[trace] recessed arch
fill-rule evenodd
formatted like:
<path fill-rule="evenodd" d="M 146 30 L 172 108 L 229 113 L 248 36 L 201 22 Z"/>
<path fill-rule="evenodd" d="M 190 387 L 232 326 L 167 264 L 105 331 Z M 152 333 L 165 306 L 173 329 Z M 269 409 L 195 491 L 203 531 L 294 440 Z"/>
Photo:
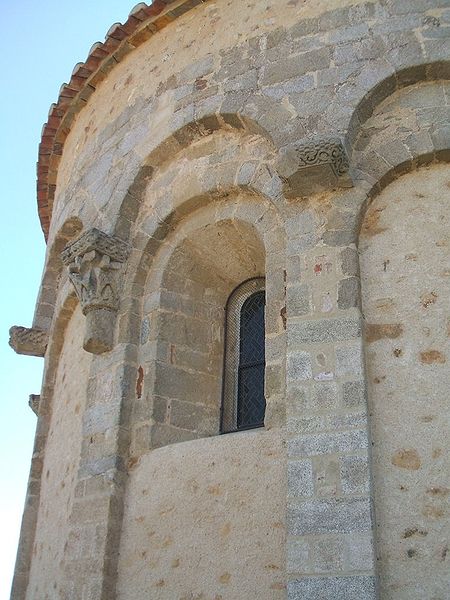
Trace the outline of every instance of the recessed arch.
<path fill-rule="evenodd" d="M 275 209 L 267 199 L 243 190 L 228 190 L 225 196 L 209 197 L 209 202 L 188 214 L 173 228 L 166 231 L 164 242 L 153 255 L 142 253 L 139 270 L 139 287 L 142 291 L 141 308 L 136 304 L 135 311 L 142 310 L 142 321 L 140 355 L 144 373 L 144 394 L 153 405 L 152 409 L 154 428 L 151 444 L 155 446 L 166 445 L 175 441 L 219 433 L 224 340 L 223 335 L 226 301 L 234 288 L 244 280 L 254 277 L 269 277 L 268 319 L 271 336 L 270 343 L 275 343 L 278 335 L 284 336 L 282 309 L 285 303 L 283 286 L 274 285 L 274 278 L 278 278 L 284 258 L 284 251 L 267 255 L 264 247 L 270 247 L 268 237 L 278 231 L 282 248 L 284 235 Z M 203 390 L 204 402 L 192 402 L 193 389 Z M 181 385 L 188 395 L 173 397 L 175 385 Z M 145 424 L 132 418 L 131 430 L 139 431 Z M 135 441 L 131 442 L 131 454 L 140 454 Z M 269 408 L 269 426 L 275 423 Z M 202 352 L 202 345 L 208 345 L 208 352 Z M 279 368 L 284 369 L 284 357 L 279 357 L 283 364 Z M 193 429 L 187 427 L 190 418 Z M 156 250 L 149 239 L 150 248 Z M 179 368 L 175 375 L 171 372 Z"/>
<path fill-rule="evenodd" d="M 33 326 L 48 331 L 51 325 L 57 299 L 59 282 L 63 267 L 60 255 L 67 244 L 72 240 L 79 236 L 83 229 L 83 223 L 78 217 L 74 216 L 66 220 L 55 236 L 54 240 L 51 246 L 47 248 L 47 254 L 42 282 L 38 298 L 33 322 Z"/>
<path fill-rule="evenodd" d="M 178 155 L 198 143 L 216 134 L 238 136 L 245 142 L 251 139 L 259 141 L 259 145 L 266 147 L 269 153 L 275 154 L 276 150 L 270 135 L 256 120 L 237 114 L 226 114 L 216 113 L 185 124 L 159 144 L 149 155 L 143 163 L 121 204 L 118 217 L 115 226 L 115 234 L 124 238 L 128 238 L 142 208 L 142 199 L 159 169 L 164 165 L 176 164 Z M 216 187 L 229 187 L 230 182 L 216 181 Z M 251 184 L 250 174 L 247 181 L 243 180 L 238 183 L 241 185 Z M 241 165 L 236 162 L 236 176 Z M 186 203 L 187 199 L 181 199 L 178 204 Z M 204 193 L 210 193 L 209 189 Z M 192 210 L 188 206 L 186 210 Z"/>
<path fill-rule="evenodd" d="M 363 95 L 357 103 L 349 121 L 346 138 L 346 143 L 351 155 L 353 151 L 354 143 L 366 121 L 371 117 L 378 106 L 387 98 L 395 92 L 402 89 L 416 84 L 422 82 L 450 79 L 450 61 L 444 61 L 440 60 L 434 61 L 430 61 L 402 67 L 380 81 Z"/>

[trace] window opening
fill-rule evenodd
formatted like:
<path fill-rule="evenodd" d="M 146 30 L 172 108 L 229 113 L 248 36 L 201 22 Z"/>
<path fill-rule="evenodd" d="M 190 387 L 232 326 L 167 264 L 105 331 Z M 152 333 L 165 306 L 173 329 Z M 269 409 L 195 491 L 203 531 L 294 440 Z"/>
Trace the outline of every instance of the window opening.
<path fill-rule="evenodd" d="M 264 324 L 265 304 L 264 278 L 254 278 L 243 283 L 232 293 L 227 303 L 226 313 L 224 369 L 221 420 L 221 433 L 260 427 L 264 425 L 265 404 L 264 387 L 265 355 L 265 328 Z"/>

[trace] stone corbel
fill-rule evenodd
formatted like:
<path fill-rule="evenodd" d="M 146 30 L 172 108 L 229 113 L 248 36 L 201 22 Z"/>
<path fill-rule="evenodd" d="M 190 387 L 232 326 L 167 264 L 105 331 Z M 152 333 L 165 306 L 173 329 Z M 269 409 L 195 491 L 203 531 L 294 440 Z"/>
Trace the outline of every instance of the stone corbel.
<path fill-rule="evenodd" d="M 24 355 L 43 357 L 45 354 L 48 343 L 48 332 L 34 328 L 28 328 L 20 326 L 12 326 L 9 331 L 10 336 L 9 343 L 16 353 Z"/>
<path fill-rule="evenodd" d="M 39 395 L 34 394 L 30 394 L 29 397 L 29 403 L 28 401 L 29 406 L 36 415 L 37 416 L 39 416 L 39 407 L 41 396 Z"/>
<path fill-rule="evenodd" d="M 63 263 L 68 267 L 69 276 L 73 284 L 86 320 L 83 348 L 90 353 L 99 354 L 109 351 L 113 348 L 116 317 L 119 306 L 119 299 L 120 277 L 122 266 L 129 254 L 129 246 L 124 241 L 93 228 L 85 233 L 65 248 L 61 255 Z"/>
<path fill-rule="evenodd" d="M 281 149 L 277 167 L 278 173 L 285 184 L 284 189 L 286 198 L 302 197 L 314 194 L 329 189 L 352 187 L 353 184 L 348 172 L 349 168 L 349 162 L 342 142 L 337 138 L 314 138 L 304 140 Z"/>

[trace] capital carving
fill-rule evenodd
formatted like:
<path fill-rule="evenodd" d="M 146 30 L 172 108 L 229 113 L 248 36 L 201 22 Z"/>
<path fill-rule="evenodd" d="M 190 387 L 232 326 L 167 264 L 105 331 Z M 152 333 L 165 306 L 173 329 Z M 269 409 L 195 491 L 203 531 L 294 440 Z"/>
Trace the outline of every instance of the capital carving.
<path fill-rule="evenodd" d="M 83 313 L 87 317 L 84 347 L 87 351 L 98 354 L 112 349 L 116 314 L 119 307 L 119 293 L 121 269 L 129 254 L 129 246 L 124 241 L 93 228 L 65 248 L 61 255 L 63 263 L 67 266 L 70 278 L 77 294 Z"/>
<path fill-rule="evenodd" d="M 42 330 L 33 328 L 28 328 L 20 326 L 12 326 L 9 331 L 10 338 L 9 343 L 16 353 L 24 355 L 43 357 L 45 354 L 48 343 L 48 333 Z"/>
<path fill-rule="evenodd" d="M 283 149 L 278 164 L 278 170 L 280 177 L 286 182 L 285 191 L 287 197 L 303 196 L 338 187 L 352 187 L 352 182 L 348 173 L 349 163 L 343 144 L 338 138 L 317 138 L 304 140 Z"/>

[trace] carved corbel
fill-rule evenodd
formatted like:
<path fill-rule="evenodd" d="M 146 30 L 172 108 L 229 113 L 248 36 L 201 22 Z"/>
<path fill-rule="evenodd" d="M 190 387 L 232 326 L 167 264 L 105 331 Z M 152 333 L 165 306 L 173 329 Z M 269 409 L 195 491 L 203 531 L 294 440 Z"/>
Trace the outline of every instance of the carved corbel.
<path fill-rule="evenodd" d="M 10 336 L 9 343 L 16 353 L 24 355 L 43 357 L 45 354 L 48 343 L 48 332 L 34 328 L 28 328 L 20 326 L 12 326 L 9 331 Z"/>
<path fill-rule="evenodd" d="M 277 168 L 279 175 L 285 183 L 285 194 L 287 198 L 308 196 L 329 189 L 352 187 L 353 184 L 348 172 L 349 168 L 349 162 L 342 142 L 337 138 L 315 138 L 300 141 L 300 142 L 281 149 Z"/>
<path fill-rule="evenodd" d="M 86 317 L 86 325 L 83 346 L 86 351 L 96 354 L 100 354 L 109 351 L 113 348 L 116 317 L 119 306 L 119 299 L 120 277 L 122 266 L 129 254 L 129 246 L 122 240 L 104 233 L 95 228 L 88 231 L 65 248 L 61 255 L 63 263 L 68 267 L 69 276 L 73 284 L 83 312 Z"/>
<path fill-rule="evenodd" d="M 39 407 L 41 396 L 39 395 L 34 394 L 30 394 L 29 397 L 29 403 L 28 401 L 29 406 L 35 414 L 37 416 L 39 416 Z"/>

